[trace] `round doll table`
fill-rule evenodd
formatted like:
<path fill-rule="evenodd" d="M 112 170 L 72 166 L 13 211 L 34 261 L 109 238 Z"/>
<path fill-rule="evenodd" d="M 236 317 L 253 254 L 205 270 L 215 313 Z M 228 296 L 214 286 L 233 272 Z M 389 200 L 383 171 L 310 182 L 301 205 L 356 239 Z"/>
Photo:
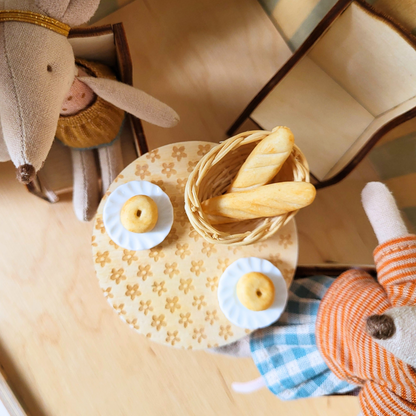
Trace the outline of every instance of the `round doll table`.
<path fill-rule="evenodd" d="M 291 221 L 276 234 L 264 242 L 239 247 L 207 243 L 191 226 L 184 209 L 184 190 L 188 176 L 198 162 L 215 144 L 206 142 L 184 142 L 165 146 L 151 151 L 127 166 L 115 180 L 100 203 L 94 224 L 92 242 L 93 259 L 99 283 L 107 300 L 123 321 L 137 331 L 154 341 L 178 348 L 191 349 L 202 349 L 220 346 L 234 342 L 252 331 L 238 327 L 229 322 L 220 309 L 217 297 L 218 282 L 225 269 L 241 257 L 258 257 L 268 260 L 281 270 L 288 287 L 292 281 L 296 265 L 298 250 L 295 222 Z M 131 251 L 118 246 L 108 236 L 103 223 L 103 209 L 109 194 L 122 184 L 138 180 L 146 180 L 159 186 L 170 198 L 174 211 L 174 223 L 168 236 L 161 244 L 149 250 Z"/>

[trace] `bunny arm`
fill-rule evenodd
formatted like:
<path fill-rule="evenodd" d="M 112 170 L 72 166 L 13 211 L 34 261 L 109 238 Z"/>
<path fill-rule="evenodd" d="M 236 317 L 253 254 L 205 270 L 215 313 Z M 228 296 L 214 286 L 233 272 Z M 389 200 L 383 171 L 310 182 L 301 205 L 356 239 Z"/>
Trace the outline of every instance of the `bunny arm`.
<path fill-rule="evenodd" d="M 76 216 L 81 221 L 90 221 L 95 214 L 99 201 L 98 176 L 95 159 L 94 152 L 93 150 L 81 150 L 71 149 L 73 168 L 73 175 L 74 179 L 73 188 L 73 205 Z"/>
<path fill-rule="evenodd" d="M 377 182 L 369 182 L 362 191 L 362 201 L 364 209 L 376 234 L 380 244 L 373 253 L 378 273 L 378 281 L 384 288 L 393 306 L 402 306 L 410 304 L 416 304 L 416 237 L 409 234 L 392 195 L 384 184 Z"/>
<path fill-rule="evenodd" d="M 386 386 L 381 385 L 372 381 L 367 381 L 359 394 L 359 399 L 363 415 L 367 416 L 390 415 L 416 415 L 416 404 L 412 402 L 410 396 L 408 401 L 403 398 L 396 395 Z"/>
<path fill-rule="evenodd" d="M 92 89 L 97 95 L 119 108 L 143 120 L 156 125 L 167 128 L 175 126 L 179 120 L 178 114 L 170 107 L 142 91 L 130 86 L 114 80 L 101 78 L 89 77 L 79 77 L 78 79 Z"/>
<path fill-rule="evenodd" d="M 408 231 L 402 219 L 393 196 L 385 185 L 379 182 L 369 182 L 364 188 L 362 192 L 362 204 L 380 244 L 381 244 L 391 239 L 398 238 L 407 235 Z"/>

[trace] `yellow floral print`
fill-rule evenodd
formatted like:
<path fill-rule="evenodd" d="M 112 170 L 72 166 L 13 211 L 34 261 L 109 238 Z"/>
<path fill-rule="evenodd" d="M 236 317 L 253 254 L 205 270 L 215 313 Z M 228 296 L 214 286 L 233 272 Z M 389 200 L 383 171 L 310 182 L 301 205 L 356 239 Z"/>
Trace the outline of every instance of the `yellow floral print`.
<path fill-rule="evenodd" d="M 125 269 L 121 268 L 117 270 L 116 269 L 112 269 L 111 272 L 110 279 L 114 281 L 115 281 L 116 284 L 118 284 L 122 281 L 120 280 L 126 280 L 126 276 L 124 274 L 124 270 Z"/>
<path fill-rule="evenodd" d="M 204 333 L 205 329 L 203 328 L 199 328 L 201 329 L 194 328 L 192 338 L 197 340 L 198 343 L 201 343 L 202 339 L 206 339 L 207 337 L 208 336 Z"/>
<path fill-rule="evenodd" d="M 180 338 L 176 335 L 178 335 L 178 331 L 172 331 L 174 332 L 167 331 L 167 333 L 166 342 L 172 344 L 170 345 L 174 346 L 176 342 L 180 342 Z"/>
<path fill-rule="evenodd" d="M 171 310 L 169 311 L 172 313 L 174 313 L 176 309 L 180 309 L 181 307 L 182 306 L 178 303 L 179 299 L 176 295 L 175 297 L 171 298 L 167 298 L 166 301 L 165 309 Z"/>
<path fill-rule="evenodd" d="M 109 251 L 104 251 L 106 252 L 102 253 L 99 251 L 97 253 L 95 262 L 98 264 L 100 264 L 101 267 L 104 267 L 106 263 L 110 263 L 111 261 L 111 259 L 109 257 Z"/>
<path fill-rule="evenodd" d="M 209 322 L 210 325 L 213 325 L 217 319 L 218 320 L 219 320 L 219 316 L 217 314 L 217 310 L 212 310 L 214 311 L 206 311 L 206 314 L 205 321 Z"/>
<path fill-rule="evenodd" d="M 137 165 L 136 168 L 135 175 L 140 177 L 141 180 L 144 180 L 146 177 L 151 175 L 150 171 L 148 170 L 149 166 L 146 164 L 144 165 Z"/>
<path fill-rule="evenodd" d="M 211 145 L 207 144 L 208 145 L 199 145 L 198 147 L 199 151 L 198 149 L 197 155 L 202 156 L 206 155 L 210 150 L 211 149 Z"/>
<path fill-rule="evenodd" d="M 116 305 L 114 303 L 113 307 L 119 315 L 125 315 L 126 313 L 125 309 L 124 311 L 124 305 L 125 307 L 124 303 L 120 303 L 122 304 Z"/>
<path fill-rule="evenodd" d="M 165 321 L 165 315 L 162 314 L 158 316 L 154 315 L 152 317 L 152 321 L 151 326 L 156 328 L 157 332 L 158 331 L 163 327 L 161 326 L 166 326 L 167 324 Z"/>
<path fill-rule="evenodd" d="M 206 287 L 211 289 L 211 291 L 215 291 L 217 289 L 218 285 L 219 278 L 218 277 L 214 277 L 212 278 L 208 277 L 207 280 Z"/>
<path fill-rule="evenodd" d="M 112 289 L 113 288 L 109 287 L 105 289 L 101 289 L 103 290 L 104 297 L 110 299 L 108 298 L 112 298 L 115 296 L 111 293 Z"/>
<path fill-rule="evenodd" d="M 166 189 L 164 185 L 164 181 L 163 180 L 160 180 L 156 181 L 152 181 L 150 182 L 158 186 L 166 193 Z"/>
<path fill-rule="evenodd" d="M 283 246 L 285 249 L 289 246 L 293 244 L 293 242 L 291 239 L 291 234 L 286 234 L 288 235 L 280 235 L 279 238 L 279 245 Z"/>
<path fill-rule="evenodd" d="M 185 146 L 176 147 L 178 146 L 173 146 L 172 153 L 172 158 L 176 158 L 179 163 L 181 159 L 187 157 L 187 155 L 184 150 L 185 150 Z"/>
<path fill-rule="evenodd" d="M 194 169 L 196 166 L 198 162 L 199 161 L 188 161 L 188 165 L 187 172 L 191 173 Z"/>
<path fill-rule="evenodd" d="M 214 244 L 206 242 L 203 242 L 203 246 L 202 253 L 207 255 L 207 257 L 210 257 L 212 254 L 217 252 L 217 251 Z"/>
<path fill-rule="evenodd" d="M 98 217 L 97 215 L 95 226 L 95 229 L 100 231 L 102 234 L 105 233 L 105 228 L 102 217 Z"/>
<path fill-rule="evenodd" d="M 151 162 L 154 163 L 156 159 L 160 159 L 159 150 L 160 149 L 154 149 L 146 154 L 146 158 L 149 159 L 150 159 Z"/>
<path fill-rule="evenodd" d="M 185 329 L 186 327 L 194 322 L 191 319 L 191 313 L 189 312 L 187 313 L 181 313 L 180 316 L 179 324 L 183 324 Z"/>
<path fill-rule="evenodd" d="M 199 311 L 202 307 L 207 305 L 205 301 L 204 302 L 204 297 L 203 295 L 198 297 L 196 296 L 193 297 L 194 301 L 192 304 L 193 306 L 197 307 L 197 308 Z"/>
<path fill-rule="evenodd" d="M 196 230 L 191 226 L 191 230 L 189 234 L 189 237 L 194 239 L 195 243 L 196 242 L 199 240 L 200 236 Z"/>
<path fill-rule="evenodd" d="M 137 261 L 138 259 L 139 258 L 135 255 L 135 251 L 132 251 L 124 249 L 123 251 L 123 255 L 122 260 L 127 262 L 129 266 L 130 265 L 131 265 L 133 261 Z"/>
<path fill-rule="evenodd" d="M 163 249 L 159 247 L 155 247 L 151 249 L 150 248 L 149 257 L 152 258 L 156 263 L 161 257 L 162 259 L 165 255 L 162 250 Z"/>
<path fill-rule="evenodd" d="M 145 315 L 147 315 L 149 311 L 153 311 L 153 307 L 151 305 L 151 300 L 149 300 L 145 302 L 144 301 L 140 301 L 140 304 L 139 311 L 144 312 Z"/>
<path fill-rule="evenodd" d="M 126 286 L 127 290 L 125 293 L 126 296 L 131 298 L 131 300 L 133 300 L 137 297 L 141 295 L 141 293 L 139 290 L 139 285 L 137 284 L 133 284 L 135 285 L 128 285 Z"/>
<path fill-rule="evenodd" d="M 141 329 L 140 328 L 138 324 L 138 322 L 137 318 L 133 318 L 135 319 L 126 319 L 126 323 L 131 327 L 137 330 Z"/>
<path fill-rule="evenodd" d="M 179 290 L 183 290 L 186 295 L 190 290 L 194 290 L 194 286 L 192 284 L 192 279 L 190 278 L 186 280 L 184 279 L 180 279 L 180 283 Z"/>
<path fill-rule="evenodd" d="M 185 191 L 185 187 L 187 182 L 187 178 L 182 178 L 184 179 L 177 179 L 177 183 L 176 188 L 177 188 L 179 192 L 183 194 Z"/>
<path fill-rule="evenodd" d="M 178 256 L 183 260 L 186 256 L 191 254 L 188 248 L 189 247 L 188 243 L 182 244 L 177 243 L 176 246 L 177 249 L 174 254 Z"/>
<path fill-rule="evenodd" d="M 178 172 L 174 169 L 174 163 L 172 162 L 170 163 L 163 163 L 162 166 L 163 166 L 162 173 L 163 174 L 167 176 L 167 178 L 170 178 L 170 176 L 174 175 Z"/>
<path fill-rule="evenodd" d="M 164 275 L 169 275 L 169 278 L 173 278 L 175 276 L 173 275 L 178 275 L 180 272 L 177 267 L 178 267 L 177 263 L 175 262 L 171 264 L 167 263 L 165 265 Z"/>
<path fill-rule="evenodd" d="M 152 277 L 153 275 L 153 273 L 151 271 L 151 266 L 148 264 L 144 265 L 139 265 L 138 268 L 137 276 L 141 278 L 142 278 L 143 281 L 146 281 L 147 277 Z"/>
<path fill-rule="evenodd" d="M 162 282 L 154 282 L 152 286 L 153 290 L 153 292 L 155 292 L 160 296 L 164 293 L 162 292 L 167 292 L 167 288 L 164 287 L 165 283 L 165 281 L 160 281 Z"/>
<path fill-rule="evenodd" d="M 230 259 L 228 258 L 224 259 L 218 259 L 218 264 L 217 269 L 221 271 L 223 273 L 230 264 Z"/>
<path fill-rule="evenodd" d="M 220 329 L 219 336 L 220 336 L 224 337 L 224 341 L 225 340 L 229 339 L 227 338 L 233 336 L 233 332 L 231 331 L 231 327 L 230 325 L 222 326 L 221 324 Z"/>

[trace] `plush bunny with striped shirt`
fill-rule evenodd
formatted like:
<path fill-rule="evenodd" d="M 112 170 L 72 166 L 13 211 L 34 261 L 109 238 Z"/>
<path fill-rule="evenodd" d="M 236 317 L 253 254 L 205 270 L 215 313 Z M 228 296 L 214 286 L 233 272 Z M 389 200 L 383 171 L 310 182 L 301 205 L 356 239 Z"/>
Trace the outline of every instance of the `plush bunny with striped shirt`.
<path fill-rule="evenodd" d="M 265 385 L 281 399 L 291 399 L 337 393 L 345 393 L 361 387 L 359 398 L 363 416 L 400 415 L 407 416 L 416 414 L 416 236 L 409 234 L 390 192 L 382 183 L 373 182 L 366 185 L 362 193 L 362 203 L 380 244 L 373 252 L 378 275 L 377 281 L 365 272 L 358 269 L 347 271 L 332 282 L 323 275 L 295 281 L 290 290 L 288 306 L 279 321 L 271 327 L 253 332 L 252 336 L 218 352 L 240 356 L 251 355 L 262 375 L 260 379 L 247 383 L 234 383 L 234 389 L 241 392 L 249 392 Z"/>

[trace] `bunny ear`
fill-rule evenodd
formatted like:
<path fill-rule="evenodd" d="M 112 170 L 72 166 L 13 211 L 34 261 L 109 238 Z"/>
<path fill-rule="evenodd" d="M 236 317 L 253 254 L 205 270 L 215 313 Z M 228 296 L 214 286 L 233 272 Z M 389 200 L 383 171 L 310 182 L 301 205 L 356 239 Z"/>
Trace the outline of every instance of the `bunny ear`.
<path fill-rule="evenodd" d="M 57 0 L 53 1 L 49 0 L 35 0 L 35 4 L 48 16 L 56 19 L 70 26 L 77 26 L 87 22 L 94 14 L 99 6 L 100 0 Z"/>

